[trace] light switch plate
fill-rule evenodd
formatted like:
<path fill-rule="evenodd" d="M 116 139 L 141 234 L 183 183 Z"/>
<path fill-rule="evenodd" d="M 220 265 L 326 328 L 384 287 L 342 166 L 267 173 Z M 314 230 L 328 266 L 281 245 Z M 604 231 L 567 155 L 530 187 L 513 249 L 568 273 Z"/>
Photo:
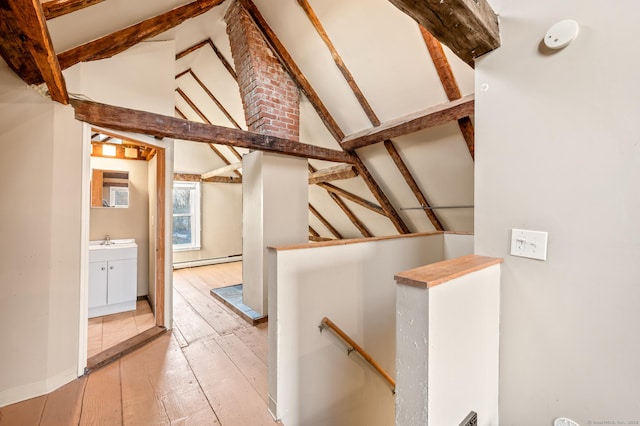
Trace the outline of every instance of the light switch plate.
<path fill-rule="evenodd" d="M 517 229 L 512 229 L 511 238 L 511 255 L 516 256 L 530 258 L 540 260 L 546 260 L 547 254 L 547 242 L 548 232 Z"/>

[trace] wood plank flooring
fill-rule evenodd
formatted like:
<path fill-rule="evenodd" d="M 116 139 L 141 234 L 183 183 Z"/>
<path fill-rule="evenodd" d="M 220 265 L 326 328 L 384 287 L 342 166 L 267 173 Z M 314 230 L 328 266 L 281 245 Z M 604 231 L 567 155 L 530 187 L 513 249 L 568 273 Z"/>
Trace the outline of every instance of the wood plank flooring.
<path fill-rule="evenodd" d="M 129 311 L 100 317 L 90 318 L 88 321 L 88 338 L 87 357 L 89 358 L 119 343 L 147 330 L 155 325 L 155 318 L 147 300 L 142 300 L 137 302 L 135 311 Z"/>
<path fill-rule="evenodd" d="M 247 426 L 280 425 L 271 418 L 267 410 L 267 324 L 251 326 L 208 294 L 212 287 L 241 283 L 241 262 L 179 270 L 174 272 L 174 330 L 88 376 L 84 376 L 52 393 L 0 409 L 0 426 L 12 425 L 198 425 Z"/>

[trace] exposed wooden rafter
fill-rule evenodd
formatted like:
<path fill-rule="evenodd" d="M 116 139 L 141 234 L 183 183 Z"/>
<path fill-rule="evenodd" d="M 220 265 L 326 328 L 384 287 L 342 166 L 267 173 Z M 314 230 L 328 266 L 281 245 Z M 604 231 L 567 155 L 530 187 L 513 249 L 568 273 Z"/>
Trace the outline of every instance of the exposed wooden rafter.
<path fill-rule="evenodd" d="M 226 183 L 241 184 L 242 182 L 242 177 L 233 176 L 214 176 L 214 177 L 203 179 L 203 182 L 208 183 Z"/>
<path fill-rule="evenodd" d="M 215 45 L 211 39 L 206 39 L 176 54 L 176 61 L 203 47 L 208 45 L 213 51 L 230 74 L 237 82 L 237 75 L 233 67 L 220 51 Z"/>
<path fill-rule="evenodd" d="M 196 114 L 200 117 L 203 122 L 208 124 L 212 124 L 211 122 L 204 114 L 186 94 L 180 88 L 176 88 L 176 91 Z M 212 144 L 209 144 L 212 150 L 228 165 L 230 163 L 226 158 Z M 227 146 L 237 157 L 237 152 L 233 146 Z M 234 173 L 238 176 L 242 176 L 240 172 L 234 169 Z"/>
<path fill-rule="evenodd" d="M 334 46 L 319 19 L 310 5 L 307 0 L 297 0 L 299 5 L 301 6 L 310 21 L 329 50 L 338 68 L 347 82 L 370 121 L 374 126 L 378 126 L 380 122 L 378 118 L 362 92 L 348 68 Z"/>
<path fill-rule="evenodd" d="M 102 2 L 105 0 L 49 0 L 42 2 L 45 18 L 48 20 L 74 12 Z"/>
<path fill-rule="evenodd" d="M 176 61 L 194 52 L 207 45 L 209 40 L 210 39 L 205 39 L 189 47 L 188 48 L 177 53 L 175 57 Z"/>
<path fill-rule="evenodd" d="M 197 142 L 212 143 L 284 154 L 297 157 L 308 158 L 343 163 L 354 163 L 354 158 L 348 153 L 334 150 L 277 137 L 258 134 L 242 130 L 189 121 L 169 116 L 82 100 L 72 99 L 71 103 L 75 110 L 76 119 L 98 126 L 161 137 L 179 139 Z"/>
<path fill-rule="evenodd" d="M 495 49 L 500 46 L 498 19 L 487 0 L 389 0 L 392 4 L 415 20 L 449 48 L 466 63 L 473 67 L 475 58 Z"/>
<path fill-rule="evenodd" d="M 173 28 L 186 20 L 197 16 L 209 10 L 223 2 L 225 0 L 198 0 L 173 9 L 167 12 L 126 28 L 63 52 L 58 55 L 61 67 L 65 69 L 80 62 L 108 58 L 126 50 L 138 43 Z"/>
<path fill-rule="evenodd" d="M 247 11 L 282 65 L 296 83 L 298 87 L 307 97 L 314 107 L 325 126 L 339 143 L 344 139 L 344 133 L 341 129 L 302 72 L 275 33 L 269 26 L 255 5 L 251 0 L 238 0 Z M 359 173 L 370 190 L 384 209 L 385 214 L 391 221 L 399 233 L 407 233 L 411 232 L 380 187 L 374 179 L 356 153 L 352 153 L 353 161 Z"/>
<path fill-rule="evenodd" d="M 342 142 L 342 146 L 347 150 L 351 150 L 382 142 L 385 140 L 415 132 L 463 118 L 472 115 L 474 110 L 474 95 L 472 94 L 456 100 L 430 107 L 420 111 L 383 123 L 378 127 L 357 132 L 346 137 Z"/>
<path fill-rule="evenodd" d="M 235 128 L 239 129 L 241 128 L 237 121 L 233 117 L 224 106 L 213 94 L 207 87 L 193 71 L 191 68 L 189 71 L 189 73 L 191 76 L 198 84 L 202 89 L 216 105 L 225 116 Z"/>
<path fill-rule="evenodd" d="M 214 170 L 201 174 L 201 179 L 206 179 L 210 177 L 219 176 L 229 172 L 236 171 L 242 167 L 242 162 L 236 162 Z"/>
<path fill-rule="evenodd" d="M 327 183 L 321 183 L 317 185 L 332 194 L 338 195 L 347 199 L 372 211 L 381 215 L 386 216 L 385 211 L 381 207 L 350 192 L 331 184 Z"/>
<path fill-rule="evenodd" d="M 320 183 L 346 179 L 357 177 L 358 175 L 357 171 L 353 165 L 346 164 L 348 165 L 340 165 L 319 170 L 314 172 L 309 175 L 309 184 L 316 184 Z"/>
<path fill-rule="evenodd" d="M 344 202 L 339 196 L 332 192 L 329 192 L 329 195 L 334 201 L 343 211 L 360 232 L 364 238 L 368 238 L 373 236 L 366 226 L 360 221 Z"/>
<path fill-rule="evenodd" d="M 195 174 L 175 173 L 173 179 L 175 181 L 188 181 L 192 182 L 215 183 L 231 183 L 235 184 L 242 183 L 242 177 L 220 176 L 214 176 L 206 179 L 202 179 L 201 175 Z"/>
<path fill-rule="evenodd" d="M 427 217 L 436 231 L 444 231 L 444 228 L 438 217 L 435 214 L 430 208 L 430 205 L 421 189 L 398 152 L 392 141 L 388 140 L 384 142 L 384 145 L 396 165 L 401 174 L 412 191 L 414 195 L 422 207 Z"/>
<path fill-rule="evenodd" d="M 178 107 L 174 107 L 175 109 L 176 114 L 177 112 L 178 117 L 186 120 L 187 118 L 184 114 Z"/>
<path fill-rule="evenodd" d="M 313 205 L 309 204 L 309 209 L 314 216 L 329 230 L 334 237 L 338 239 L 342 239 L 343 238 L 341 234 L 335 229 L 323 215 L 318 212 L 318 211 Z"/>
<path fill-rule="evenodd" d="M 460 99 L 462 95 L 441 43 L 425 28 L 420 26 L 421 33 L 433 62 L 442 85 L 448 98 L 450 101 Z M 474 158 L 474 127 L 470 117 L 463 117 L 458 119 L 458 124 L 469 151 L 472 158 Z"/>
<path fill-rule="evenodd" d="M 39 0 L 1 0 L 0 5 L 0 54 L 12 70 L 23 80 L 28 84 L 35 84 L 46 83 L 52 99 L 63 104 L 69 104 L 69 99 L 64 78 L 55 53 L 42 8 Z"/>
<path fill-rule="evenodd" d="M 333 239 L 332 238 L 324 237 L 320 236 L 318 232 L 310 226 L 309 227 L 309 241 L 316 242 L 333 241 Z"/>

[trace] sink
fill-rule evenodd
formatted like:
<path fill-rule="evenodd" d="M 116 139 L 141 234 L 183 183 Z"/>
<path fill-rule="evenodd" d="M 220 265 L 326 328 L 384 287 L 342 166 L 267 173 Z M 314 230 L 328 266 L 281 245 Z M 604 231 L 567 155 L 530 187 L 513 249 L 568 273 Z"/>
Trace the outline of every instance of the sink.
<path fill-rule="evenodd" d="M 112 244 L 106 245 L 104 244 L 104 240 L 89 241 L 89 250 L 100 250 L 107 249 L 107 250 L 123 248 L 130 248 L 137 247 L 137 244 L 135 243 L 135 239 L 118 239 L 114 240 L 110 240 Z"/>
<path fill-rule="evenodd" d="M 90 241 L 89 246 L 89 262 L 102 261 L 107 261 L 119 259 L 125 259 L 137 256 L 137 244 L 135 243 L 135 239 L 120 239 L 118 240 L 111 240 L 111 244 L 107 245 L 104 245 L 104 240 L 94 241 Z"/>

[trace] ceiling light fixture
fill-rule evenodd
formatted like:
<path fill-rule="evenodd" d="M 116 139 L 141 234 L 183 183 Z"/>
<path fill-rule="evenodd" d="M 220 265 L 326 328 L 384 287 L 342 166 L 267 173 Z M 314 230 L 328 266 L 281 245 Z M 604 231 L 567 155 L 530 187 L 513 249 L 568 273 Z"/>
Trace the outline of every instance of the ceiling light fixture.
<path fill-rule="evenodd" d="M 115 145 L 111 145 L 106 144 L 102 145 L 102 155 L 104 156 L 108 156 L 115 157 L 116 155 L 116 147 Z"/>

